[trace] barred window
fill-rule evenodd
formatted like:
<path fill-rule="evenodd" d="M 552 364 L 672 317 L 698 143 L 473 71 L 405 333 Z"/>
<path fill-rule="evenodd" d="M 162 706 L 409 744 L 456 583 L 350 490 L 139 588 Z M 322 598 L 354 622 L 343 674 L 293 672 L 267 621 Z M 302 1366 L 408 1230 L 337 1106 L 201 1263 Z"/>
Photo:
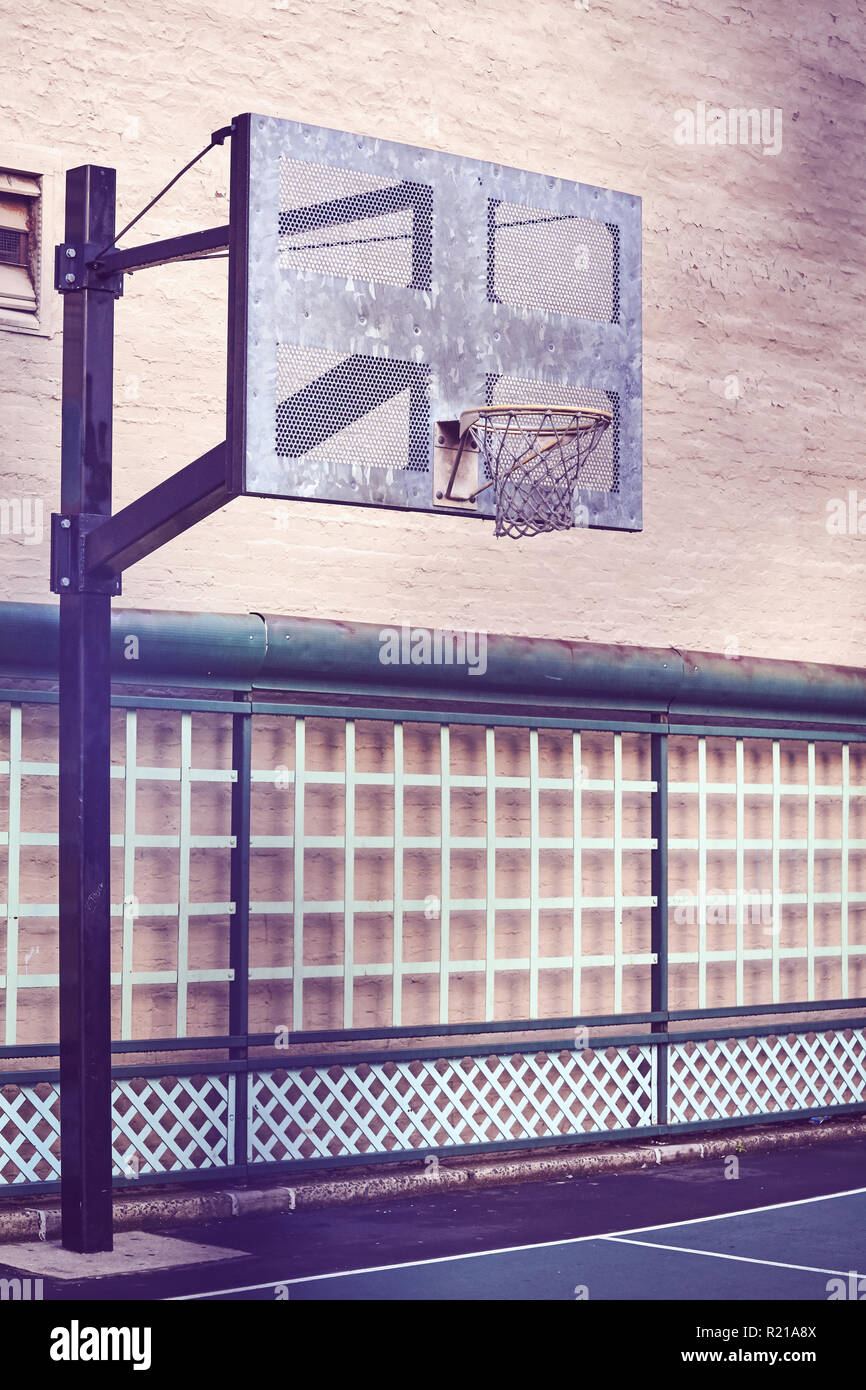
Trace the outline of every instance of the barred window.
<path fill-rule="evenodd" d="M 41 187 L 39 177 L 0 168 L 0 309 L 24 315 L 35 315 L 38 309 L 39 219 Z"/>

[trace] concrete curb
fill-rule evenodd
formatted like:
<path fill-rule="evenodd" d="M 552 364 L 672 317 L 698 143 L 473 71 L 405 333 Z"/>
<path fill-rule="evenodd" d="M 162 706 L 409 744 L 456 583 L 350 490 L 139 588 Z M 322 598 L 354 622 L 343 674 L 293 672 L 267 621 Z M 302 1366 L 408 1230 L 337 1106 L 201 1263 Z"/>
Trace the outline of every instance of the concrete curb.
<path fill-rule="evenodd" d="M 150 1189 L 139 1194 L 118 1193 L 114 1203 L 114 1230 L 140 1230 L 198 1224 L 248 1215 L 284 1214 L 360 1203 L 398 1200 L 446 1191 L 461 1191 L 632 1170 L 669 1163 L 695 1162 L 853 1138 L 866 1140 L 866 1116 L 824 1120 L 820 1125 L 807 1121 L 789 1125 L 769 1125 L 751 1129 L 716 1131 L 686 1143 L 659 1140 L 658 1144 L 600 1143 L 565 1150 L 526 1151 L 493 1158 L 439 1159 L 438 1164 L 408 1167 L 404 1162 L 386 1173 L 369 1167 L 286 1184 L 285 1180 L 238 1188 Z M 0 1241 L 55 1239 L 60 1235 L 60 1201 L 50 1201 L 39 1207 L 20 1204 L 0 1207 Z"/>

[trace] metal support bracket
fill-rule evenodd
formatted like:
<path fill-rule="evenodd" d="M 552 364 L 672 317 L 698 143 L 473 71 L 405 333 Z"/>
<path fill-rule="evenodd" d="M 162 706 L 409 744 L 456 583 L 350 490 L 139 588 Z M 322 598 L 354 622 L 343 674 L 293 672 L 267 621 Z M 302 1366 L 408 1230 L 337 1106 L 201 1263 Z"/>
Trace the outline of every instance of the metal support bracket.
<path fill-rule="evenodd" d="M 121 595 L 121 574 L 100 574 L 87 569 L 86 536 L 107 523 L 104 515 L 81 514 L 68 516 L 53 513 L 51 517 L 51 552 L 50 585 L 52 591 L 59 594 L 88 592 Z"/>
<path fill-rule="evenodd" d="M 434 428 L 433 502 L 436 507 L 470 510 L 477 508 L 478 449 L 468 435 L 460 437 L 458 420 L 436 421 Z M 458 495 L 453 490 L 456 482 L 459 489 Z"/>
<path fill-rule="evenodd" d="M 120 298 L 123 293 L 123 274 L 101 271 L 87 263 L 93 260 L 100 248 L 97 243 L 85 243 L 65 242 L 55 247 L 55 288 L 61 295 L 83 290 L 93 290 L 104 291 Z"/>

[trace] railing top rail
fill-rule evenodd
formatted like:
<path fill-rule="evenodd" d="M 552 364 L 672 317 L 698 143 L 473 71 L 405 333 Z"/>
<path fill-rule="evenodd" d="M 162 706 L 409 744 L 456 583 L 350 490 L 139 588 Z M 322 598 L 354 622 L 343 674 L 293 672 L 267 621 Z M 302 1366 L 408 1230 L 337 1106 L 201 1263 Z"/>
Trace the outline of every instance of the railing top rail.
<path fill-rule="evenodd" d="M 673 714 L 682 719 L 710 714 L 790 721 L 827 721 L 866 726 L 866 670 L 746 656 L 734 659 L 718 654 L 663 648 L 636 647 L 479 633 L 440 633 L 439 660 L 423 663 L 383 661 L 384 633 L 404 643 L 404 629 L 383 629 L 379 625 L 259 614 L 236 615 L 116 609 L 112 621 L 114 679 L 131 685 L 259 692 L 263 701 L 280 691 L 399 700 L 421 699 L 475 705 L 487 702 Z M 0 678 L 51 681 L 56 677 L 59 639 L 58 609 L 52 604 L 0 603 Z M 460 640 L 484 643 L 483 664 L 457 660 Z M 129 636 L 138 637 L 138 658 L 128 659 Z M 406 628 L 410 645 L 413 632 L 428 630 Z"/>

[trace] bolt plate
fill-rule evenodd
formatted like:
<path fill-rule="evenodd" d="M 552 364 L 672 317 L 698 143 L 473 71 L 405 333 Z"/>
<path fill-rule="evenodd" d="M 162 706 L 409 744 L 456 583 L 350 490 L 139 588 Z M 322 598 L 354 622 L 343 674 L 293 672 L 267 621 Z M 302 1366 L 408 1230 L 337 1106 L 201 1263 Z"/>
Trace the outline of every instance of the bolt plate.
<path fill-rule="evenodd" d="M 459 438 L 459 422 L 455 420 L 437 421 L 434 426 L 433 471 L 433 502 L 436 507 L 468 513 L 477 512 L 477 501 L 458 500 L 465 499 L 480 486 L 478 479 L 479 470 L 478 453 L 474 444 L 467 441 L 452 487 L 451 499 L 438 495 L 445 493 L 457 458 Z"/>

